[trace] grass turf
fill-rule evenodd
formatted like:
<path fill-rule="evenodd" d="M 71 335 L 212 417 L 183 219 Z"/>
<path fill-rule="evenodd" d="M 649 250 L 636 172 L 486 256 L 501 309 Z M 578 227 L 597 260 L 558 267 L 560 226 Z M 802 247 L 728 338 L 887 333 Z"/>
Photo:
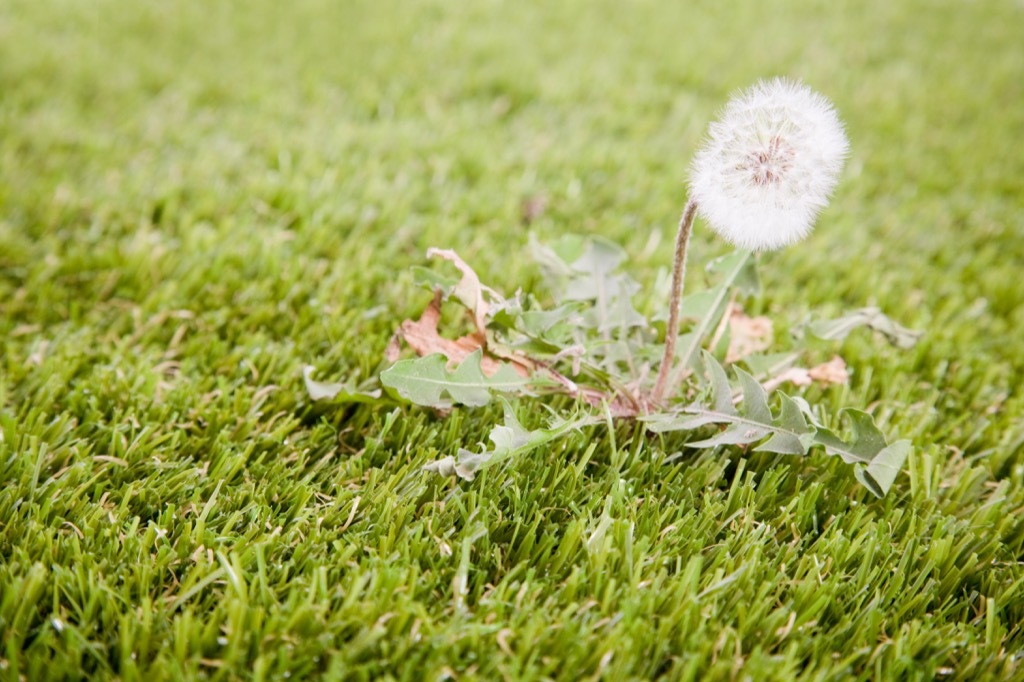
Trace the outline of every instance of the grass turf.
<path fill-rule="evenodd" d="M 937 1 L 834 3 L 479 2 L 136 3 L 4 0 L 0 13 L 0 678 L 273 679 L 310 677 L 425 679 L 793 679 L 1006 679 L 1020 675 L 1024 644 L 1024 436 L 1022 306 L 1024 81 L 1021 3 Z M 809 241 L 764 259 L 764 310 L 781 323 L 873 303 L 927 335 L 914 351 L 897 351 L 858 333 L 839 348 L 855 372 L 851 386 L 821 396 L 830 406 L 870 406 L 887 433 L 914 439 L 916 449 L 888 499 L 875 501 L 836 460 L 685 451 L 682 440 L 597 428 L 466 484 L 421 475 L 422 463 L 484 439 L 499 410 L 457 411 L 445 420 L 418 409 L 311 407 L 301 386 L 300 365 L 313 361 L 323 379 L 371 374 L 395 325 L 427 302 L 407 272 L 431 245 L 456 248 L 504 291 L 535 282 L 520 214 L 522 201 L 544 194 L 550 207 L 531 227 L 542 239 L 566 231 L 604 234 L 633 253 L 632 272 L 650 287 L 667 266 L 689 158 L 711 117 L 735 89 L 776 73 L 798 76 L 834 100 L 846 122 L 854 151 L 835 200 Z M 727 250 L 698 222 L 693 263 Z M 543 423 L 543 412 L 527 401 L 516 408 L 526 425 Z"/>

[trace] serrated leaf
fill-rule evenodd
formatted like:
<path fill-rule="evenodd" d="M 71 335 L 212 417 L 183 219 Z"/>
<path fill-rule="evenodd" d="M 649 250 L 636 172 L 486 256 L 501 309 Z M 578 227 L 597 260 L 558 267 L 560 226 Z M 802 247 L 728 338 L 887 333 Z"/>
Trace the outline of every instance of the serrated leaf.
<path fill-rule="evenodd" d="M 476 349 L 450 373 L 444 356 L 435 354 L 416 359 L 399 361 L 381 374 L 381 382 L 404 398 L 418 405 L 445 408 L 455 403 L 470 406 L 482 406 L 490 401 L 492 392 L 525 392 L 529 382 L 510 365 L 501 362 L 498 370 L 490 376 L 485 375 L 481 368 L 482 351 Z"/>
<path fill-rule="evenodd" d="M 807 452 L 806 438 L 813 431 L 807 424 L 797 403 L 783 394 L 779 416 L 773 415 L 768 403 L 768 394 L 762 385 L 751 375 L 738 368 L 733 368 L 740 380 L 743 399 L 739 411 L 733 406 L 733 392 L 723 367 L 710 353 L 704 352 L 703 361 L 710 377 L 712 408 L 691 407 L 684 410 L 696 418 L 693 424 L 717 423 L 729 425 L 726 430 L 708 439 L 689 443 L 687 447 L 710 447 L 733 444 L 751 444 L 768 437 L 767 441 L 755 450 L 801 455 Z"/>
<path fill-rule="evenodd" d="M 747 445 L 769 437 L 755 451 L 797 455 L 805 455 L 812 445 L 822 445 L 827 454 L 840 456 L 844 461 L 857 465 L 855 476 L 875 495 L 882 496 L 890 489 L 911 448 L 909 442 L 901 441 L 889 445 L 869 414 L 859 410 L 847 409 L 840 413 L 849 416 L 852 434 L 849 441 L 844 440 L 818 422 L 805 399 L 780 394 L 779 414 L 773 414 L 768 403 L 768 392 L 753 376 L 739 368 L 734 368 L 744 396 L 738 411 L 733 405 L 733 391 L 723 367 L 710 353 L 703 352 L 704 371 L 709 375 L 708 390 L 712 407 L 696 405 L 683 408 L 683 414 L 652 415 L 643 419 L 651 431 L 660 432 L 693 429 L 710 424 L 724 424 L 728 428 L 707 439 L 687 443 L 687 447 L 700 448 L 727 445 Z"/>
<path fill-rule="evenodd" d="M 303 377 L 305 386 L 310 399 L 314 401 L 333 400 L 339 403 L 369 403 L 378 401 L 382 394 L 380 389 L 370 389 L 366 386 L 356 387 L 349 383 L 335 383 L 314 381 L 311 377 L 315 368 L 307 365 L 303 367 Z"/>
<path fill-rule="evenodd" d="M 851 331 L 861 327 L 868 327 L 882 334 L 893 344 L 901 348 L 910 348 L 916 344 L 923 332 L 912 330 L 898 324 L 875 307 L 868 307 L 855 311 L 848 315 L 832 320 L 814 322 L 807 326 L 810 333 L 819 338 L 827 340 L 841 340 L 846 338 Z"/>
<path fill-rule="evenodd" d="M 424 470 L 434 472 L 444 476 L 456 475 L 466 480 L 472 480 L 480 469 L 523 454 L 548 443 L 583 425 L 595 423 L 596 419 L 591 417 L 574 420 L 559 420 L 549 428 L 532 430 L 525 429 L 516 417 L 512 408 L 508 401 L 501 399 L 503 405 L 504 423 L 494 427 L 489 435 L 489 440 L 493 443 L 493 447 L 477 453 L 461 448 L 455 457 L 447 456 L 424 466 Z"/>
<path fill-rule="evenodd" d="M 580 258 L 584 251 L 587 243 L 592 237 L 584 235 L 572 233 L 563 233 L 550 243 L 550 251 L 562 262 L 568 267 L 568 265 Z"/>
<path fill-rule="evenodd" d="M 593 302 L 578 319 L 584 327 L 597 330 L 605 335 L 616 331 L 647 327 L 649 322 L 633 307 L 632 298 L 640 289 L 640 285 L 627 275 L 615 271 L 627 255 L 617 244 L 596 237 L 562 239 L 563 254 L 534 243 L 533 250 L 545 269 L 556 281 L 557 299 L 560 303 L 569 302 Z"/>
<path fill-rule="evenodd" d="M 770 435 L 783 434 L 786 444 L 799 439 L 799 433 L 788 433 L 773 417 L 767 401 L 767 395 L 763 388 L 752 376 L 738 368 L 734 368 L 739 378 L 744 398 L 739 411 L 733 404 L 733 392 L 724 369 L 714 356 L 705 351 L 703 355 L 704 368 L 710 377 L 710 395 L 713 405 L 712 409 L 690 408 L 687 411 L 709 422 L 729 424 L 726 430 L 710 438 L 689 443 L 687 447 L 711 447 L 734 444 L 750 444 L 761 440 Z"/>
<path fill-rule="evenodd" d="M 621 247 L 609 240 L 598 237 L 589 237 L 584 240 L 582 254 L 571 263 L 571 268 L 577 272 L 589 274 L 605 274 L 613 272 L 626 258 L 626 253 Z"/>
<path fill-rule="evenodd" d="M 752 376 L 736 366 L 734 370 L 740 380 L 741 388 L 743 392 L 743 413 L 747 418 L 764 423 L 771 423 L 773 419 L 768 403 L 768 396 L 762 385 Z"/>
<path fill-rule="evenodd" d="M 705 351 L 703 355 L 704 365 L 710 378 L 711 393 L 715 411 L 725 415 L 740 415 L 733 404 L 731 387 L 724 369 L 714 356 Z"/>
<path fill-rule="evenodd" d="M 621 297 L 629 297 L 635 294 L 640 288 L 639 284 L 625 274 L 594 270 L 594 271 L 579 273 L 566 283 L 561 297 L 563 301 L 608 301 Z"/>
<path fill-rule="evenodd" d="M 840 411 L 840 415 L 846 415 L 851 419 L 852 437 L 849 441 L 845 441 L 837 436 L 834 432 L 822 426 L 818 428 L 813 442 L 824 446 L 828 454 L 839 455 L 846 463 L 868 463 L 887 446 L 884 435 L 876 426 L 871 415 L 863 411 L 850 408 Z"/>
<path fill-rule="evenodd" d="M 646 318 L 637 311 L 630 300 L 632 296 L 639 287 L 623 276 L 610 276 L 603 282 L 601 297 L 597 298 L 594 306 L 583 314 L 582 319 L 586 325 L 603 333 L 639 327 L 642 328 L 648 325 Z M 592 283 L 584 285 L 584 290 L 592 290 Z M 614 293 L 604 297 L 606 290 Z"/>
<path fill-rule="evenodd" d="M 913 448 L 909 440 L 901 440 L 893 443 L 877 453 L 870 463 L 865 466 L 858 466 L 855 470 L 855 475 L 860 482 L 874 494 L 880 498 L 887 494 Z"/>
<path fill-rule="evenodd" d="M 767 441 L 754 449 L 756 451 L 795 455 L 806 455 L 808 448 L 808 437 L 813 435 L 813 430 L 807 423 L 797 403 L 786 394 L 780 392 L 780 412 L 774 421 L 784 430 L 775 431 Z"/>

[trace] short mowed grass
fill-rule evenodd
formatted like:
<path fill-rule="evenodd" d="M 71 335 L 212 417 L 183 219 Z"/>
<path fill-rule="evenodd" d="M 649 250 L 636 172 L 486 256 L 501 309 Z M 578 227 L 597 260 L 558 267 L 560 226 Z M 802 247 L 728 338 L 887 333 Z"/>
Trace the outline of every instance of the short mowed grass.
<path fill-rule="evenodd" d="M 939 0 L 775 3 L 324 1 L 226 3 L 1 0 L 0 25 L 0 679 L 569 679 L 1019 679 L 1024 673 L 1024 283 L 1024 50 L 1024 8 L 1020 2 Z M 685 198 L 686 167 L 709 121 L 735 90 L 774 74 L 799 77 L 834 101 L 847 125 L 853 151 L 837 194 L 807 242 L 762 258 L 765 295 L 747 308 L 775 319 L 779 337 L 813 311 L 825 317 L 870 304 L 925 334 L 916 349 L 901 352 L 863 330 L 814 357 L 840 352 L 854 372 L 849 386 L 809 393 L 835 415 L 843 405 L 869 409 L 890 438 L 912 438 L 915 449 L 889 496 L 876 501 L 841 462 L 819 453 L 804 458 L 685 448 L 686 436 L 655 437 L 628 423 L 592 428 L 465 483 L 421 473 L 422 464 L 483 441 L 502 415 L 498 406 L 443 415 L 411 407 L 312 405 L 302 385 L 301 367 L 312 363 L 323 380 L 373 376 L 395 326 L 430 300 L 408 273 L 429 246 L 454 248 L 499 290 L 545 293 L 525 248 L 530 231 L 543 241 L 567 232 L 603 235 L 627 249 L 646 311 L 665 304 L 650 292 L 670 265 L 672 230 Z M 688 281 L 701 283 L 701 263 L 729 250 L 698 221 Z M 514 410 L 528 428 L 547 423 L 540 402 L 517 401 Z M 522 204 L 540 195 L 548 208 L 525 225 Z"/>

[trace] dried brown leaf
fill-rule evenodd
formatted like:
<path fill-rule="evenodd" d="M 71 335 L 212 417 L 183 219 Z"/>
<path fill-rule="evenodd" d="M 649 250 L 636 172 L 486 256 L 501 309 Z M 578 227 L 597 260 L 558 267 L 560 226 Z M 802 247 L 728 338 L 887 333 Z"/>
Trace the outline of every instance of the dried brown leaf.
<path fill-rule="evenodd" d="M 773 324 L 769 318 L 762 316 L 751 317 L 746 315 L 741 307 L 733 305 L 729 317 L 729 327 L 730 331 L 729 344 L 725 363 L 734 363 L 750 355 L 766 350 L 770 347 L 773 335 Z"/>
<path fill-rule="evenodd" d="M 455 251 L 430 247 L 427 252 L 427 257 L 437 257 L 452 262 L 462 274 L 462 278 L 453 291 L 455 295 L 472 313 L 477 330 L 481 335 L 485 332 L 487 316 L 490 310 L 490 305 L 484 298 L 485 291 L 492 295 L 495 299 L 502 300 L 501 296 L 488 287 L 483 286 L 475 272 Z"/>
<path fill-rule="evenodd" d="M 398 359 L 398 339 L 404 340 L 409 347 L 420 356 L 424 356 L 440 353 L 450 362 L 458 364 L 465 360 L 470 354 L 479 349 L 486 351 L 486 335 L 479 331 L 453 340 L 442 337 L 438 331 L 441 312 L 441 292 L 439 291 L 418 320 L 405 320 L 400 326 L 387 350 L 386 357 L 392 362 Z M 484 352 L 481 358 L 481 369 L 485 375 L 492 376 L 505 364 Z M 529 364 L 525 360 L 513 357 L 506 358 L 520 376 L 529 377 L 531 372 Z"/>
<path fill-rule="evenodd" d="M 837 355 L 827 362 L 809 369 L 797 367 L 791 367 L 765 382 L 764 386 L 767 391 L 772 391 L 785 383 L 791 383 L 797 386 L 804 387 L 808 386 L 815 382 L 823 386 L 845 384 L 849 382 L 849 375 L 845 361 Z"/>
<path fill-rule="evenodd" d="M 791 383 L 797 386 L 804 387 L 811 385 L 813 382 L 807 369 L 799 367 L 790 367 L 785 370 L 776 376 L 764 382 L 763 385 L 766 391 L 771 392 L 775 390 L 784 383 Z"/>
<path fill-rule="evenodd" d="M 809 377 L 814 381 L 820 384 L 825 385 L 835 384 L 836 385 L 847 384 L 849 380 L 849 375 L 845 361 L 837 355 L 827 362 L 812 368 L 808 372 Z"/>

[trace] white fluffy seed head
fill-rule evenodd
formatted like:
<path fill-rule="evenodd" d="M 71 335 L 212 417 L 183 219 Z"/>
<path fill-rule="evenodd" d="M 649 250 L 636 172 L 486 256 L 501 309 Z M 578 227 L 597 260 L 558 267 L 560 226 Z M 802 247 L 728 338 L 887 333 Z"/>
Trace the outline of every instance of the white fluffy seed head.
<path fill-rule="evenodd" d="M 798 82 L 775 79 L 759 82 L 730 101 L 718 121 L 711 124 L 707 140 L 694 158 L 691 169 L 690 196 L 696 202 L 699 214 L 722 236 L 737 246 L 753 250 L 773 250 L 808 236 L 819 211 L 826 206 L 843 167 L 849 146 L 842 125 L 830 101 Z"/>

